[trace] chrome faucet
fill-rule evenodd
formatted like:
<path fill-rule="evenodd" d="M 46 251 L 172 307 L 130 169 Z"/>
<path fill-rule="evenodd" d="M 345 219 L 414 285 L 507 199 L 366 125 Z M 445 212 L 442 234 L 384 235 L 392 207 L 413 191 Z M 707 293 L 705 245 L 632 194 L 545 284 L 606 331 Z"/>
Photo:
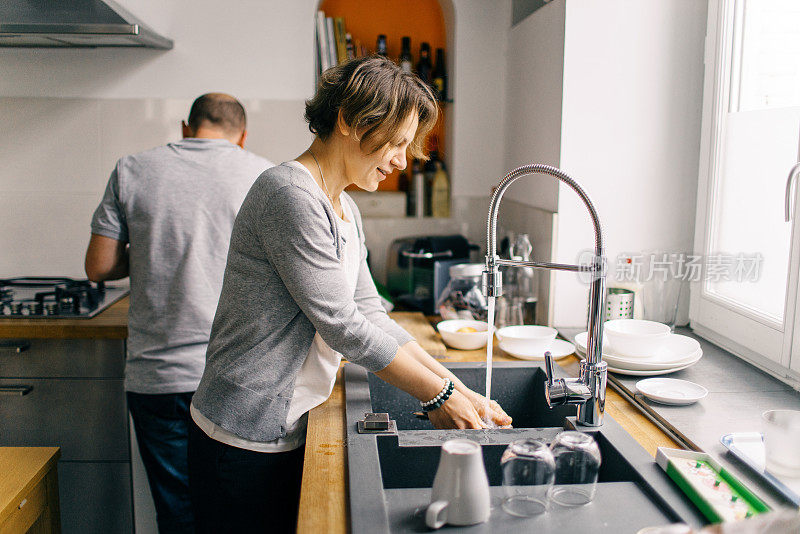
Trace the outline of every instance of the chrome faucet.
<path fill-rule="evenodd" d="M 502 278 L 499 265 L 579 272 L 590 274 L 591 278 L 589 301 L 589 333 L 585 360 L 581 361 L 579 378 L 554 379 L 552 356 L 549 352 L 545 353 L 547 381 L 545 385 L 545 396 L 550 407 L 566 404 L 577 405 L 577 420 L 579 424 L 596 427 L 602 425 L 604 409 L 607 378 L 607 364 L 602 360 L 603 306 L 605 298 L 606 265 L 604 254 L 602 230 L 597 213 L 590 199 L 578 183 L 558 168 L 540 164 L 531 164 L 514 169 L 503 178 L 492 194 L 487 222 L 487 243 L 486 266 L 482 278 L 483 294 L 488 297 L 502 296 Z M 594 256 L 590 264 L 576 265 L 506 259 L 499 258 L 496 253 L 496 227 L 499 205 L 506 189 L 517 179 L 523 176 L 536 173 L 550 175 L 565 183 L 577 193 L 590 213 L 594 228 L 595 240 Z"/>

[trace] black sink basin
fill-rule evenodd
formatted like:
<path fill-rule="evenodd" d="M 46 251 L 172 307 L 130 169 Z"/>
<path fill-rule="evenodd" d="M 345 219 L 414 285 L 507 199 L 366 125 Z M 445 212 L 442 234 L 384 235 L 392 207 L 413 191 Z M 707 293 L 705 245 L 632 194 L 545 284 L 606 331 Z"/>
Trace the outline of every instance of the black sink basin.
<path fill-rule="evenodd" d="M 414 417 L 413 412 L 419 411 L 419 403 L 412 397 L 352 364 L 345 365 L 345 384 L 351 533 L 427 532 L 421 513 L 430 500 L 430 491 L 438 464 L 442 442 L 455 437 L 471 439 L 481 444 L 494 507 L 488 523 L 470 527 L 446 527 L 447 531 L 494 534 L 529 530 L 540 532 L 635 532 L 642 527 L 681 522 L 697 527 L 706 523 L 697 510 L 655 463 L 653 458 L 607 414 L 601 428 L 576 427 L 574 407 L 548 408 L 544 398 L 544 369 L 533 363 L 503 363 L 494 364 L 492 395 L 514 419 L 514 429 L 472 430 L 435 430 L 428 421 Z M 598 444 L 602 459 L 597 494 L 592 504 L 576 508 L 565 508 L 554 505 L 544 515 L 522 519 L 508 515 L 499 507 L 502 497 L 500 458 L 510 441 L 529 437 L 550 443 L 563 429 L 576 429 L 591 434 Z M 368 412 L 387 412 L 397 425 L 397 432 L 384 434 L 358 434 L 357 423 Z M 484 364 L 462 363 L 448 366 L 468 387 L 482 392 L 486 385 Z M 565 376 L 559 367 L 556 375 Z"/>
<path fill-rule="evenodd" d="M 498 401 L 507 413 L 512 417 L 514 428 L 529 428 L 562 427 L 566 417 L 575 415 L 577 409 L 573 406 L 562 406 L 552 409 L 548 408 L 544 395 L 544 386 L 546 375 L 542 367 L 528 365 L 521 367 L 501 367 L 493 368 L 492 398 Z M 396 420 L 398 430 L 434 429 L 428 421 L 416 417 L 412 414 L 420 410 L 419 402 L 413 397 L 370 374 L 368 378 L 372 411 L 389 413 L 391 418 Z M 455 372 L 465 385 L 475 391 L 484 393 L 486 371 L 485 367 L 459 367 Z"/>

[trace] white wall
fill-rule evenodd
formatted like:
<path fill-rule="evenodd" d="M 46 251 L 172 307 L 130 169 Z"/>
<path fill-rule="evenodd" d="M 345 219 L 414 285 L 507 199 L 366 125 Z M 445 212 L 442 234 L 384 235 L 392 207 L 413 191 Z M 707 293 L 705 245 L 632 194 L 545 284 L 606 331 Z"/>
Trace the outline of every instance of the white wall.
<path fill-rule="evenodd" d="M 591 1 L 566 0 L 563 120 L 561 166 L 582 183 L 595 204 L 605 229 L 606 249 L 611 269 L 618 254 L 660 250 L 679 252 L 692 250 L 697 171 L 699 156 L 706 4 L 705 0 L 683 0 L 679 2 L 624 0 Z M 576 195 L 562 185 L 558 201 L 559 224 L 556 248 L 558 261 L 574 262 L 580 252 L 593 247 L 591 223 Z M 585 324 L 588 287 L 578 283 L 574 274 L 557 274 L 554 324 L 575 326 Z"/>
<path fill-rule="evenodd" d="M 169 98 L 192 99 L 204 92 L 215 91 L 228 92 L 242 98 L 289 100 L 311 96 L 314 82 L 314 33 L 313 18 L 317 0 L 237 0 L 233 2 L 221 2 L 217 0 L 117 0 L 119 4 L 176 44 L 171 51 L 103 48 L 91 49 L 0 49 L 0 96 L 26 96 L 105 98 Z"/>

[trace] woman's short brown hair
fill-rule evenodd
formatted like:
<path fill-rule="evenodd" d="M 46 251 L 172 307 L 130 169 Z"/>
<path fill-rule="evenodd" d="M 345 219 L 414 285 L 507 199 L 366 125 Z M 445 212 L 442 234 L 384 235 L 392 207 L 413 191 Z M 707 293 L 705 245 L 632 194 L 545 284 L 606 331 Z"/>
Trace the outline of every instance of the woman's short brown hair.
<path fill-rule="evenodd" d="M 305 118 L 308 122 L 310 131 L 323 140 L 327 139 L 335 129 L 340 110 L 344 121 L 354 132 L 363 150 L 371 154 L 388 143 L 400 141 L 396 137 L 401 126 L 412 112 L 417 112 L 419 123 L 416 134 L 409 147 L 410 155 L 415 158 L 424 159 L 424 140 L 434 126 L 438 117 L 438 108 L 432 90 L 416 75 L 403 72 L 397 64 L 379 55 L 351 60 L 323 72 L 315 96 L 306 102 Z"/>

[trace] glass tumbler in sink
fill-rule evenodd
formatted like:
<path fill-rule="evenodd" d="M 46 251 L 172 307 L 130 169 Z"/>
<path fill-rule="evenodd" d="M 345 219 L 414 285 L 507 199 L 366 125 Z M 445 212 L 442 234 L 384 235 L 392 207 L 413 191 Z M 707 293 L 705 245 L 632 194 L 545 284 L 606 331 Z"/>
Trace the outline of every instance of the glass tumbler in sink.
<path fill-rule="evenodd" d="M 593 500 L 595 493 L 601 461 L 601 457 L 597 443 L 590 435 L 575 431 L 564 431 L 557 436 L 550 447 L 555 461 L 555 482 L 551 491 L 551 497 L 552 501 L 563 506 L 577 506 L 587 504 Z"/>
<path fill-rule="evenodd" d="M 541 441 L 530 439 L 525 439 L 512 442 L 506 449 L 501 458 L 504 497 L 502 508 L 509 514 L 520 517 L 528 517 L 537 515 L 547 510 L 548 496 L 553 484 L 555 476 L 555 465 L 552 453 L 547 445 Z"/>

